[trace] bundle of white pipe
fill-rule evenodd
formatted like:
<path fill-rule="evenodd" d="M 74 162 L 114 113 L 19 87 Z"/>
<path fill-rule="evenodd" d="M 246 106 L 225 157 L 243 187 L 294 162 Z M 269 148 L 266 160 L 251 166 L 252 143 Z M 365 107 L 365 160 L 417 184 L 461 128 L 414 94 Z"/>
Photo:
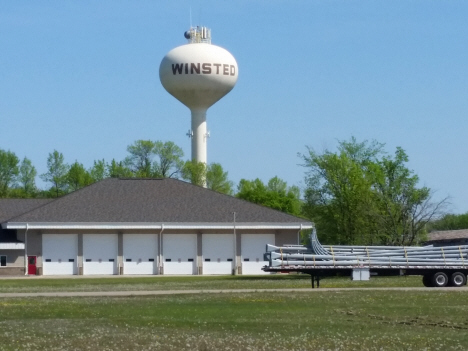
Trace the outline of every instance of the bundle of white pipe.
<path fill-rule="evenodd" d="M 352 246 L 346 245 L 340 246 L 322 246 L 318 240 L 315 228 L 311 235 L 311 248 L 299 245 L 288 245 L 280 247 L 272 245 L 267 245 L 266 250 L 270 257 L 270 266 L 282 266 L 286 265 L 303 266 L 351 266 L 362 265 L 369 266 L 373 265 L 380 266 L 446 266 L 465 266 L 468 262 L 468 245 L 436 247 L 432 246 L 414 247 L 382 246 Z"/>
<path fill-rule="evenodd" d="M 446 261 L 440 260 L 428 262 L 428 261 L 395 262 L 394 263 L 392 259 L 386 262 L 379 261 L 373 262 L 356 260 L 344 261 L 319 261 L 295 260 L 289 261 L 275 259 L 271 260 L 270 267 L 287 266 L 326 266 L 330 267 L 349 266 L 379 266 L 398 267 L 403 268 L 409 266 L 433 266 L 464 267 L 467 266 L 460 261 Z"/>

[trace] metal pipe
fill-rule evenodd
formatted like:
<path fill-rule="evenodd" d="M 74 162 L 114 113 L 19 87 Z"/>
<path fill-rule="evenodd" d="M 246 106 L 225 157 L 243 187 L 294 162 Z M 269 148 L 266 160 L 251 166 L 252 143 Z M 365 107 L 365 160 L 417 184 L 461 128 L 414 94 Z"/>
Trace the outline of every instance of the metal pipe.
<path fill-rule="evenodd" d="M 267 244 L 266 247 L 266 252 L 271 252 L 283 250 L 281 251 L 306 251 L 308 250 L 307 247 L 303 246 L 294 246 L 288 247 L 290 246 L 279 247 L 269 244 Z"/>
<path fill-rule="evenodd" d="M 350 252 L 359 251 L 364 251 L 371 250 L 378 251 L 382 250 L 389 251 L 396 251 L 405 249 L 409 251 L 411 250 L 432 249 L 435 247 L 375 247 L 371 246 L 365 247 L 352 247 L 330 246 L 323 246 L 324 248 L 329 249 L 333 248 L 336 251 L 352 251 Z"/>
<path fill-rule="evenodd" d="M 270 266 L 274 267 L 283 266 L 326 266 L 330 267 L 351 266 L 381 266 L 396 267 L 419 266 L 452 266 L 461 267 L 462 265 L 460 261 L 452 262 L 447 261 L 435 262 L 430 263 L 417 261 L 407 263 L 405 262 L 365 262 L 356 260 L 350 261 L 338 261 L 334 262 L 330 261 L 298 261 L 272 260 Z"/>
<path fill-rule="evenodd" d="M 424 257 L 410 257 L 412 256 L 405 257 L 401 256 L 381 257 L 354 256 L 338 255 L 329 256 L 327 255 L 301 254 L 295 254 L 285 253 L 281 254 L 276 252 L 271 252 L 271 259 L 277 259 L 283 256 L 283 260 L 299 260 L 308 259 L 325 260 L 329 260 L 334 259 L 335 261 L 340 260 L 352 260 L 357 258 L 359 260 L 367 260 L 384 261 L 386 257 L 390 260 L 415 260 L 428 259 L 426 260 L 443 259 L 444 256 L 440 255 L 435 256 L 435 255 Z M 445 255 L 446 258 L 460 258 L 460 254 L 456 255 L 453 254 L 449 255 Z M 463 258 L 467 259 L 467 254 Z"/>
<path fill-rule="evenodd" d="M 28 223 L 26 223 L 25 236 L 25 251 L 24 255 L 25 255 L 24 261 L 25 269 L 25 275 L 28 275 L 28 259 L 27 248 L 28 246 L 27 241 Z"/>
<path fill-rule="evenodd" d="M 162 256 L 162 236 L 164 229 L 164 225 L 162 222 L 161 226 L 161 230 L 159 234 L 159 247 L 158 270 L 159 270 L 158 274 L 162 274 L 163 269 Z"/>
<path fill-rule="evenodd" d="M 233 225 L 234 243 L 234 275 L 237 275 L 237 263 L 238 265 L 237 258 L 237 244 L 236 225 L 236 212 L 233 212 Z"/>
<path fill-rule="evenodd" d="M 311 242 L 311 247 L 296 245 L 279 247 L 272 245 L 267 245 L 266 250 L 272 267 L 285 266 L 304 266 L 333 267 L 342 266 L 346 267 L 357 266 L 374 266 L 399 267 L 404 268 L 410 266 L 422 266 L 426 267 L 435 266 L 447 267 L 464 266 L 464 260 L 468 258 L 468 245 L 436 247 L 432 246 L 417 247 L 377 246 L 322 246 L 318 240 L 315 228 L 314 227 L 310 236 Z"/>

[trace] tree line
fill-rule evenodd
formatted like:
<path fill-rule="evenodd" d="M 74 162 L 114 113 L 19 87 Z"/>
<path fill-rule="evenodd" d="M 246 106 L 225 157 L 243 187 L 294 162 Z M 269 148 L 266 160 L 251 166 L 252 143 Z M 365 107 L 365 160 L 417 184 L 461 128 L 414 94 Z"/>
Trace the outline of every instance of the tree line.
<path fill-rule="evenodd" d="M 177 178 L 198 185 L 206 185 L 207 188 L 294 215 L 312 220 L 316 224 L 321 242 L 333 244 L 348 244 L 411 245 L 423 242 L 428 229 L 442 230 L 449 226 L 457 229 L 468 228 L 468 213 L 462 220 L 447 213 L 448 198 L 433 202 L 433 193 L 430 188 L 418 185 L 420 179 L 407 165 L 409 158 L 405 151 L 398 147 L 390 156 L 384 149 L 384 145 L 375 141 L 358 142 L 354 137 L 347 141 L 339 141 L 337 151 L 326 150 L 319 153 L 310 148 L 303 154 L 298 154 L 305 171 L 305 185 L 302 190 L 297 185 L 290 186 L 282 179 L 273 176 L 266 184 L 259 179 L 249 180 L 241 179 L 235 192 L 233 182 L 229 180 L 228 174 L 219 163 L 204 164 L 185 160 L 183 150 L 171 141 L 138 140 L 127 147 L 127 156 L 122 160 L 96 160 L 89 169 L 77 161 L 70 164 L 66 163 L 63 154 L 55 150 L 47 156 L 47 172 L 38 176 L 50 187 L 39 190 L 36 185 L 37 170 L 26 156 L 22 161 L 11 151 L 0 150 L 0 197 L 28 198 L 39 197 L 58 197 L 109 177 L 120 178 Z"/>
<path fill-rule="evenodd" d="M 375 141 L 359 143 L 354 137 L 351 141 L 340 141 L 337 152 L 326 151 L 320 154 L 309 148 L 308 153 L 300 155 L 307 170 L 304 211 L 320 225 L 324 241 L 336 244 L 350 244 L 409 245 L 418 244 L 425 240 L 428 225 L 445 214 L 449 203 L 447 198 L 433 202 L 433 193 L 429 187 L 419 187 L 419 178 L 407 165 L 409 158 L 403 148 L 397 147 L 393 155 L 387 154 L 384 150 L 384 145 Z"/>
<path fill-rule="evenodd" d="M 229 195 L 234 195 L 234 183 L 228 179 L 228 174 L 219 163 L 212 163 L 208 165 L 183 159 L 184 155 L 183 150 L 171 141 L 138 140 L 127 147 L 128 155 L 122 160 L 118 161 L 113 159 L 109 162 L 103 160 L 95 160 L 90 168 L 86 168 L 82 163 L 76 161 L 71 164 L 66 163 L 63 153 L 55 150 L 47 155 L 47 172 L 38 176 L 50 186 L 45 189 L 39 189 L 36 185 L 37 170 L 28 158 L 24 158 L 21 162 L 13 152 L 0 149 L 0 197 L 21 198 L 52 198 L 61 196 L 107 178 L 175 178 L 190 182 L 197 185 L 205 185 L 209 189 Z M 259 179 L 251 180 L 241 179 L 234 196 L 296 215 L 301 215 L 300 191 L 298 187 L 288 187 L 285 181 L 274 176 L 266 185 Z"/>
<path fill-rule="evenodd" d="M 24 198 L 45 197 L 58 197 L 104 179 L 109 178 L 179 178 L 200 185 L 206 183 L 207 187 L 213 190 L 228 194 L 233 194 L 233 184 L 228 178 L 228 173 L 224 171 L 220 164 L 214 163 L 208 165 L 183 160 L 184 154 L 181 148 L 170 141 L 137 140 L 127 147 L 128 156 L 119 161 L 113 159 L 109 162 L 103 160 L 95 160 L 90 168 L 86 168 L 83 164 L 77 161 L 70 164 L 66 163 L 63 153 L 55 150 L 47 155 L 47 171 L 38 176 L 50 186 L 45 189 L 39 189 L 36 184 L 37 170 L 30 160 L 26 157 L 20 162 L 19 158 L 11 151 L 0 150 L 0 197 Z"/>

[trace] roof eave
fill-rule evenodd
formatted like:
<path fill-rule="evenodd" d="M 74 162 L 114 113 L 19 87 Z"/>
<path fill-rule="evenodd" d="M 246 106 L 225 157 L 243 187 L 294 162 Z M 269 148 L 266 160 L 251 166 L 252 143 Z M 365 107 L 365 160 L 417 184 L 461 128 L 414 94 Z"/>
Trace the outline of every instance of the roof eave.
<path fill-rule="evenodd" d="M 134 222 L 109 223 L 97 222 L 77 222 L 73 223 L 53 222 L 8 222 L 3 224 L 3 228 L 10 229 L 68 229 L 66 230 L 81 229 L 118 230 L 133 229 L 149 230 L 174 229 L 258 229 L 270 229 L 274 230 L 283 229 L 297 230 L 314 228 L 312 222 L 276 223 L 272 222 L 232 223 L 213 223 L 205 222 L 195 223 L 171 222 L 167 223 L 159 222 L 144 222 L 140 223 Z"/>
<path fill-rule="evenodd" d="M 25 244 L 21 242 L 4 242 L 6 243 L 0 242 L 0 249 L 5 250 L 24 250 L 25 248 Z"/>

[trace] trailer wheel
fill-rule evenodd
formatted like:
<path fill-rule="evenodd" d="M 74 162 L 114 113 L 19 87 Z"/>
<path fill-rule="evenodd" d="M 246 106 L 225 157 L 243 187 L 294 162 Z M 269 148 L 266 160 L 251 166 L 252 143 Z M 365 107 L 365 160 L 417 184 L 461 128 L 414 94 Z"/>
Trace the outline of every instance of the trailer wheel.
<path fill-rule="evenodd" d="M 450 280 L 450 286 L 457 287 L 461 287 L 465 285 L 467 281 L 467 277 L 461 272 L 456 272 L 452 274 Z"/>
<path fill-rule="evenodd" d="M 432 277 L 429 275 L 424 275 L 422 278 L 423 285 L 426 287 L 433 287 L 431 279 Z"/>
<path fill-rule="evenodd" d="M 436 272 L 432 277 L 431 281 L 433 286 L 436 287 L 444 287 L 448 285 L 449 280 L 447 276 L 444 272 Z"/>

